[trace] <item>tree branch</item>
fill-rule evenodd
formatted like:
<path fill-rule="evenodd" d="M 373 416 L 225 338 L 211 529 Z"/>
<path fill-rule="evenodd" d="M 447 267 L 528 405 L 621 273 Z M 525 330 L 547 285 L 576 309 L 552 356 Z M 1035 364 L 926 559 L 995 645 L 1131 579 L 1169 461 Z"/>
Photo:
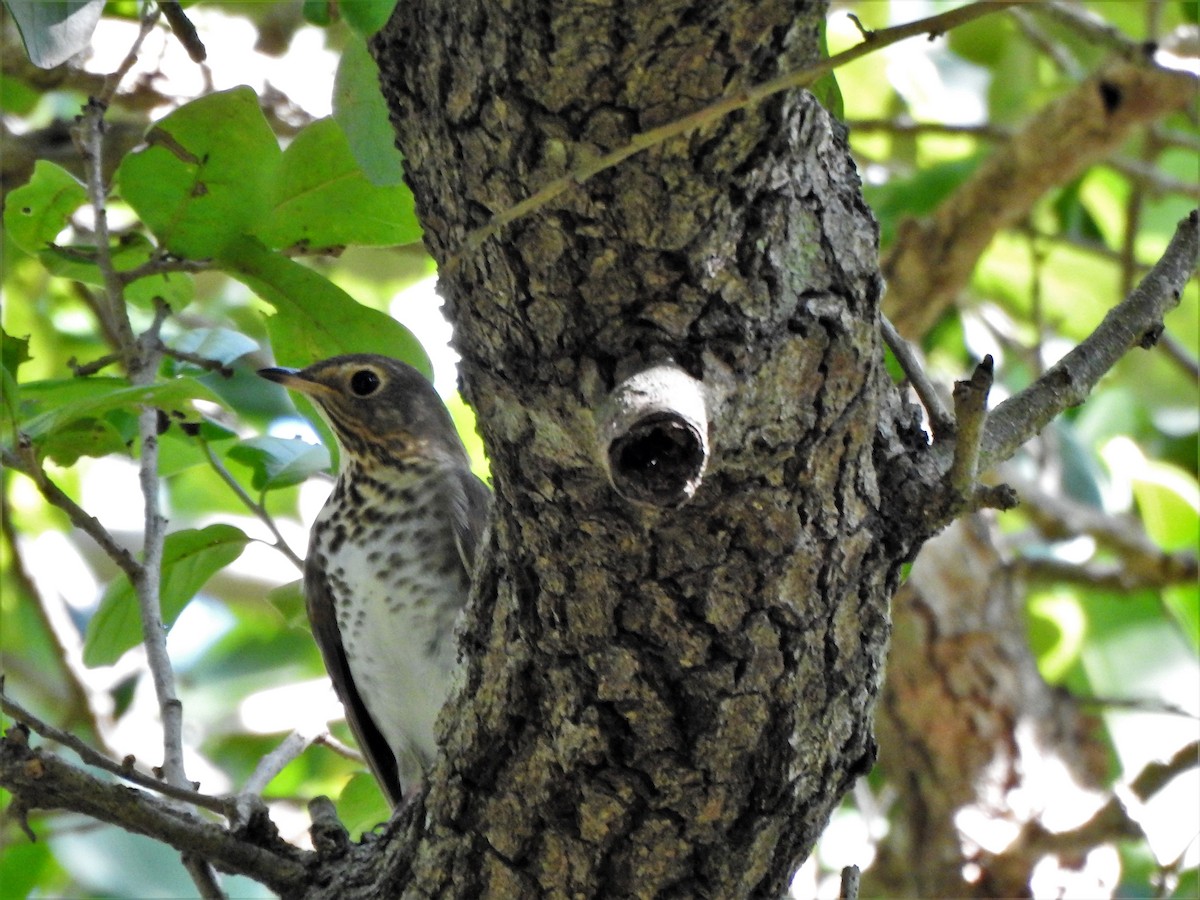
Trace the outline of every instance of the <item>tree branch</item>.
<path fill-rule="evenodd" d="M 685 116 L 636 135 L 627 144 L 596 159 L 590 159 L 567 174 L 552 181 L 519 203 L 493 216 L 487 224 L 468 233 L 462 242 L 461 249 L 446 259 L 439 268 L 447 276 L 487 240 L 500 233 L 504 227 L 535 212 L 566 191 L 615 166 L 634 155 L 719 120 L 736 111 L 753 106 L 781 92 L 808 87 L 828 73 L 839 67 L 892 44 L 921 34 L 938 35 L 971 21 L 1026 1 L 1022 0 L 983 0 L 906 24 L 864 34 L 863 42 L 841 53 L 782 75 L 732 96 L 723 97 Z"/>
<path fill-rule="evenodd" d="M 998 231 L 1024 220 L 1040 197 L 1119 149 L 1134 129 L 1187 106 L 1195 96 L 1196 78 L 1187 74 L 1161 69 L 1148 63 L 1115 61 L 1033 116 L 1011 140 L 998 147 L 958 189 L 926 220 L 906 222 L 882 264 L 888 285 L 885 310 L 901 334 L 914 339 L 922 335 L 948 307 L 968 281 L 978 259 Z"/>
<path fill-rule="evenodd" d="M 1089 820 L 1076 828 L 1062 832 L 1052 832 L 1036 821 L 1027 824 L 1012 846 L 999 855 L 1000 859 L 1013 856 L 1027 857 L 1049 853 L 1069 853 L 1092 849 L 1098 845 L 1118 839 L 1140 838 L 1144 836 L 1141 826 L 1131 816 L 1119 798 L 1114 794 Z M 1200 743 L 1193 742 L 1179 749 L 1166 763 L 1151 762 L 1130 782 L 1129 789 L 1138 800 L 1144 802 L 1164 788 L 1171 780 L 1199 764 Z"/>
<path fill-rule="evenodd" d="M 1111 565 L 1099 563 L 1081 566 L 1045 559 L 1025 559 L 1018 563 L 1020 570 L 1029 577 L 1068 577 L 1073 580 L 1119 587 L 1124 589 L 1144 585 L 1161 586 L 1195 579 L 1199 570 L 1195 552 L 1166 553 L 1150 539 L 1136 518 L 1112 515 L 1094 507 L 1065 497 L 1048 494 L 1027 481 L 1008 479 L 1016 489 L 1024 510 L 1043 534 L 1052 539 L 1067 539 L 1086 534 L 1120 557 L 1119 564 Z"/>
<path fill-rule="evenodd" d="M 231 802 L 223 798 L 173 786 L 150 774 L 135 769 L 132 755 L 119 763 L 99 752 L 74 735 L 56 728 L 45 722 L 3 693 L 3 685 L 0 683 L 0 709 L 34 732 L 75 752 L 83 762 L 168 797 L 210 810 L 228 817 L 234 812 Z"/>
<path fill-rule="evenodd" d="M 881 332 L 885 342 L 892 352 L 926 410 L 935 441 L 953 438 L 955 431 L 955 422 L 946 408 L 938 389 L 929 378 L 920 362 L 914 349 L 896 330 L 890 321 L 881 312 L 880 317 Z"/>
<path fill-rule="evenodd" d="M 141 575 L 141 566 L 129 552 L 118 544 L 100 522 L 81 507 L 52 481 L 38 462 L 29 438 L 23 434 L 18 437 L 16 449 L 0 448 L 0 458 L 4 465 L 29 477 L 47 502 L 65 512 L 73 525 L 92 538 L 101 549 L 126 575 L 133 584 Z"/>
<path fill-rule="evenodd" d="M 1010 458 L 1016 450 L 1065 410 L 1082 402 L 1100 379 L 1127 351 L 1135 346 L 1149 347 L 1158 338 L 1164 314 L 1178 304 L 1182 289 L 1195 268 L 1200 247 L 1200 213 L 1194 211 L 1181 221 L 1163 256 L 1128 297 L 1110 311 L 1094 332 L 1027 388 L 1004 402 L 990 414 L 983 438 L 980 456 L 981 472 Z"/>
<path fill-rule="evenodd" d="M 1200 573 L 1194 557 L 1164 555 L 1160 557 L 1160 567 L 1153 569 L 1142 567 L 1133 570 L 1124 560 L 1113 563 L 1096 562 L 1076 563 L 1050 557 L 1021 557 L 1014 561 L 1012 569 L 1026 580 L 1056 583 L 1066 582 L 1125 592 L 1147 587 L 1163 587 L 1168 585 L 1194 582 Z"/>
<path fill-rule="evenodd" d="M 34 809 L 72 811 L 169 844 L 183 854 L 208 861 L 223 871 L 249 876 L 281 894 L 297 893 L 305 882 L 307 869 L 314 856 L 281 840 L 271 822 L 263 816 L 237 833 L 204 821 L 140 790 L 100 780 L 45 751 L 28 746 L 28 732 L 17 725 L 0 740 L 0 784 L 14 795 L 13 809 L 19 813 Z"/>
<path fill-rule="evenodd" d="M 287 558 L 301 573 L 304 569 L 304 560 L 293 551 L 280 532 L 273 518 L 265 508 L 254 500 L 221 462 L 213 452 L 207 441 L 200 438 L 199 443 L 210 465 L 217 474 L 230 488 L 242 503 L 264 523 L 276 540 L 273 546 Z"/>

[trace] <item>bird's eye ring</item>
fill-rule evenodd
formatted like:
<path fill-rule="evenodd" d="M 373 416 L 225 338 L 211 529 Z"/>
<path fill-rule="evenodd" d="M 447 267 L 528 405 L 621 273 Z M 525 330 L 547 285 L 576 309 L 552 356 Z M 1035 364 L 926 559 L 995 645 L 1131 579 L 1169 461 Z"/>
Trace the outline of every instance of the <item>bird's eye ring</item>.
<path fill-rule="evenodd" d="M 375 392 L 381 384 L 380 376 L 372 369 L 360 369 L 351 376 L 350 387 L 354 394 L 360 397 L 365 397 Z"/>

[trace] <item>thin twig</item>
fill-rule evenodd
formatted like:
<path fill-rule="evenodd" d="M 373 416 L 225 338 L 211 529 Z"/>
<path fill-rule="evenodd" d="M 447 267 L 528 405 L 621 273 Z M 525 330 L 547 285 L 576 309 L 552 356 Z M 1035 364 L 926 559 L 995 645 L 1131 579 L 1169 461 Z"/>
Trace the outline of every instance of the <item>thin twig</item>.
<path fill-rule="evenodd" d="M 1123 561 L 1109 563 L 1097 561 L 1078 563 L 1047 556 L 1021 557 L 1013 562 L 1011 568 L 1027 581 L 1047 583 L 1068 583 L 1125 592 L 1151 587 L 1159 588 L 1170 585 L 1194 583 L 1200 571 L 1195 556 L 1189 557 L 1163 554 L 1159 568 L 1153 569 L 1143 565 L 1135 569 L 1131 568 Z"/>
<path fill-rule="evenodd" d="M 133 350 L 135 338 L 123 301 L 123 287 L 116 275 L 110 252 L 110 237 L 107 220 L 107 189 L 103 180 L 103 139 L 106 103 L 93 97 L 85 105 L 79 122 L 78 139 L 84 156 L 87 193 L 93 213 L 96 244 L 95 262 L 102 275 L 104 292 L 96 301 L 104 311 L 101 318 L 109 323 L 117 344 L 118 351 L 127 354 Z"/>
<path fill-rule="evenodd" d="M 199 896 L 204 900 L 227 900 L 227 894 L 220 888 L 215 871 L 203 858 L 191 853 L 181 853 L 182 864 L 191 877 L 198 890 Z"/>
<path fill-rule="evenodd" d="M 1157 196 L 1172 194 L 1179 195 L 1194 201 L 1200 201 L 1200 183 L 1188 181 L 1171 176 L 1156 167 L 1150 162 L 1129 157 L 1117 156 L 1104 161 L 1100 164 L 1129 177 L 1133 181 L 1144 185 L 1147 190 Z"/>
<path fill-rule="evenodd" d="M 1132 40 L 1129 36 L 1100 17 L 1074 4 L 1052 0 L 1048 2 L 1028 5 L 1035 15 L 1065 25 L 1087 40 L 1118 56 L 1135 61 L 1144 60 L 1147 54 L 1144 45 Z"/>
<path fill-rule="evenodd" d="M 141 566 L 129 551 L 119 545 L 98 520 L 89 514 L 55 484 L 37 461 L 36 455 L 28 436 L 21 434 L 16 449 L 0 448 L 0 457 L 5 465 L 29 477 L 47 502 L 66 513 L 73 525 L 89 536 L 101 549 L 126 575 L 132 583 L 141 576 Z"/>
<path fill-rule="evenodd" d="M 135 267 L 118 272 L 117 276 L 125 285 L 147 277 L 179 272 L 191 274 L 213 270 L 214 266 L 211 261 L 201 261 L 157 255 L 147 261 Z"/>
<path fill-rule="evenodd" d="M 243 786 L 242 792 L 246 794 L 261 795 L 273 779 L 290 763 L 301 755 L 314 741 L 314 737 L 297 729 L 292 732 L 273 750 L 263 756 Z"/>
<path fill-rule="evenodd" d="M 988 123 L 968 125 L 938 122 L 920 122 L 902 118 L 895 119 L 849 119 L 844 122 L 851 133 L 869 133 L 882 132 L 906 136 L 937 135 L 957 135 L 974 137 L 989 141 L 1000 141 L 1012 139 L 1013 131 L 1007 127 Z"/>
<path fill-rule="evenodd" d="M 1200 716 L 1178 705 L 1156 698 L 1127 698 L 1096 696 L 1078 696 L 1072 695 L 1071 700 L 1082 707 L 1096 707 L 1147 713 L 1172 715 L 1184 717 L 1200 721 Z"/>
<path fill-rule="evenodd" d="M 139 479 L 143 497 L 144 518 L 143 561 L 142 577 L 135 584 L 147 657 L 163 722 L 164 778 L 179 787 L 187 786 L 183 755 L 182 728 L 182 706 L 176 690 L 174 674 L 166 643 L 166 630 L 161 611 L 162 559 L 166 533 L 166 521 L 159 511 L 158 438 L 159 413 L 154 406 L 144 405 L 138 416 L 140 444 Z M 153 326 L 138 342 L 140 352 L 136 354 L 136 364 L 130 366 L 130 380 L 133 385 L 151 385 L 162 353 L 154 346 L 158 344 L 157 326 Z"/>
<path fill-rule="evenodd" d="M 1030 44 L 1050 60 L 1060 72 L 1075 80 L 1081 77 L 1083 69 L 1078 60 L 1068 52 L 1061 42 L 1049 36 L 1025 9 L 1014 10 L 1014 18 L 1020 31 Z"/>
<path fill-rule="evenodd" d="M 1160 337 L 1158 346 L 1168 357 L 1181 368 L 1194 380 L 1200 380 L 1200 361 L 1194 356 L 1178 341 L 1170 333 L 1164 333 Z"/>
<path fill-rule="evenodd" d="M 112 100 L 121 81 L 136 62 L 142 43 L 152 30 L 159 16 L 159 4 L 146 4 L 138 34 L 130 49 L 116 70 L 106 77 L 103 89 L 94 99 L 106 108 Z"/>
<path fill-rule="evenodd" d="M 442 273 L 450 273 L 488 240 L 497 235 L 508 225 L 544 207 L 556 197 L 637 154 L 719 120 L 736 111 L 754 106 L 779 93 L 809 86 L 834 69 L 902 40 L 924 34 L 937 35 L 974 20 L 1018 4 L 1025 0 L 990 0 L 967 5 L 903 25 L 872 32 L 870 38 L 850 49 L 713 102 L 689 114 L 632 137 L 628 144 L 583 164 L 568 174 L 553 180 L 523 200 L 493 216 L 487 224 L 468 233 L 462 242 L 460 249 L 441 264 Z"/>
<path fill-rule="evenodd" d="M 925 372 L 912 346 L 900 336 L 888 318 L 880 312 L 881 331 L 885 342 L 892 352 L 924 406 L 928 415 L 934 439 L 938 441 L 953 438 L 955 431 L 955 424 L 936 387 Z"/>
<path fill-rule="evenodd" d="M 235 372 L 232 368 L 217 360 L 192 352 L 169 347 L 163 345 L 162 350 L 164 355 L 174 359 L 192 364 L 210 371 L 214 371 L 226 378 L 231 378 Z"/>
<path fill-rule="evenodd" d="M 0 709 L 44 738 L 68 748 L 78 755 L 84 763 L 108 772 L 126 781 L 154 791 L 164 796 L 210 810 L 224 816 L 231 815 L 233 807 L 230 799 L 170 785 L 150 774 L 134 768 L 134 759 L 128 756 L 123 762 L 118 762 L 99 752 L 71 733 L 63 731 L 43 721 L 3 692 L 0 685 Z"/>
<path fill-rule="evenodd" d="M 78 364 L 73 356 L 67 361 L 67 365 L 75 376 L 80 378 L 93 375 L 113 364 L 123 361 L 123 355 L 119 353 L 109 353 L 91 362 L 83 364 Z"/>
<path fill-rule="evenodd" d="M 357 749 L 339 740 L 327 731 L 316 737 L 313 742 L 316 745 L 323 745 L 338 755 L 360 764 L 365 764 L 365 759 Z"/>
<path fill-rule="evenodd" d="M 173 32 L 187 52 L 192 61 L 199 64 L 205 61 L 207 56 L 206 50 L 194 26 L 188 18 L 177 0 L 159 0 L 159 5 Z"/>
<path fill-rule="evenodd" d="M 254 501 L 216 456 L 206 441 L 199 439 L 199 443 L 212 468 L 237 496 L 241 502 L 265 524 L 276 540 L 272 546 L 284 555 L 303 573 L 305 561 L 293 551 L 283 537 L 272 517 L 261 504 Z"/>

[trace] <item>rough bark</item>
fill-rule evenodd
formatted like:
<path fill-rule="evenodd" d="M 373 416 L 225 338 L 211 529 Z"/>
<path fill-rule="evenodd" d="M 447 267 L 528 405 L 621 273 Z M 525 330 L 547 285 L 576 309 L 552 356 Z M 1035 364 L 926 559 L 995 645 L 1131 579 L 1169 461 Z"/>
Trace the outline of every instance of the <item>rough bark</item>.
<path fill-rule="evenodd" d="M 779 896 L 848 785 L 874 761 L 870 717 L 887 636 L 887 602 L 910 546 L 881 517 L 874 451 L 881 401 L 893 407 L 877 341 L 877 238 L 841 134 L 807 93 L 788 94 L 632 158 L 508 226 L 501 236 L 459 256 L 465 235 L 556 177 L 648 128 L 814 57 L 820 4 L 485 4 L 436 1 L 403 3 L 374 44 L 407 171 L 452 310 L 464 380 L 491 455 L 498 504 L 466 638 L 467 683 L 443 715 L 446 756 L 431 776 L 420 843 L 387 877 L 413 895 Z M 676 510 L 640 507 L 613 492 L 597 454 L 597 408 L 631 371 L 670 358 L 708 389 L 711 458 L 692 501 Z"/>

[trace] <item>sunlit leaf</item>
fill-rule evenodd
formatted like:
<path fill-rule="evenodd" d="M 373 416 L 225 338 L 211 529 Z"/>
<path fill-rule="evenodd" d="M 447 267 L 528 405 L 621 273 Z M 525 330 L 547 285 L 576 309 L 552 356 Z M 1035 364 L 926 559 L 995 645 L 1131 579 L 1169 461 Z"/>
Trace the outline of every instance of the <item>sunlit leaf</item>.
<path fill-rule="evenodd" d="M 167 627 L 171 626 L 187 604 L 213 574 L 228 565 L 240 555 L 249 539 L 239 528 L 224 524 L 215 524 L 202 529 L 187 529 L 168 534 L 164 543 L 160 599 L 162 620 Z M 115 663 L 124 653 L 143 640 L 142 623 L 134 587 L 122 574 L 107 590 L 96 613 L 88 623 L 83 656 L 85 664 L 91 667 Z"/>
<path fill-rule="evenodd" d="M 37 160 L 33 175 L 27 184 L 12 191 L 5 200 L 4 223 L 7 234 L 20 249 L 35 255 L 51 244 L 66 225 L 70 217 L 87 199 L 86 189 L 76 178 L 60 166 L 45 160 Z"/>
<path fill-rule="evenodd" d="M 243 233 L 253 230 L 268 215 L 270 195 L 280 157 L 280 148 L 260 108 L 256 93 L 248 88 L 243 87 L 211 94 L 182 106 L 158 122 L 147 134 L 147 147 L 126 157 L 118 171 L 121 193 L 155 235 L 173 253 L 193 260 L 214 257 L 222 247 Z"/>
<path fill-rule="evenodd" d="M 1200 545 L 1200 489 L 1194 476 L 1172 465 L 1154 460 L 1146 460 L 1144 466 L 1133 473 L 1133 488 L 1143 523 L 1149 536 L 1165 550 L 1170 551 L 1182 549 L 1196 550 Z"/>
<path fill-rule="evenodd" d="M 297 439 L 288 439 L 266 436 L 246 439 L 228 451 L 228 457 L 251 467 L 253 471 L 252 484 L 255 490 L 262 491 L 301 483 L 314 473 L 328 470 L 331 464 L 330 455 L 323 445 L 310 443 Z"/>
<path fill-rule="evenodd" d="M 355 244 L 366 246 L 387 246 L 411 243 L 420 239 L 421 230 L 416 218 L 411 191 L 403 183 L 380 188 L 369 181 L 353 156 L 343 131 L 335 121 L 327 118 L 312 122 L 297 135 L 284 153 L 273 195 L 269 218 L 254 232 L 269 247 L 284 248 L 296 245 L 318 248 Z"/>
<path fill-rule="evenodd" d="M 29 383 L 22 386 L 22 408 L 29 404 L 35 413 L 20 423 L 20 429 L 36 442 L 78 420 L 98 418 L 118 408 L 136 411 L 138 406 L 148 404 L 168 412 L 191 413 L 191 400 L 202 399 L 219 402 L 217 397 L 195 378 L 181 377 L 147 386 L 132 386 L 122 378 L 92 377 L 57 381 Z"/>
<path fill-rule="evenodd" d="M 1163 602 L 1178 623 L 1185 636 L 1190 640 L 1194 650 L 1200 651 L 1200 586 L 1192 584 L 1171 585 L 1163 589 Z"/>
<path fill-rule="evenodd" d="M 278 253 L 272 252 L 253 239 L 246 239 L 225 247 L 220 260 L 222 266 L 275 308 L 276 312 L 267 322 L 277 360 L 282 364 L 304 366 L 320 359 L 351 352 L 374 352 L 402 359 L 427 375 L 432 372 L 429 360 L 420 344 L 408 329 L 386 314 L 361 304 L 316 272 Z"/>

